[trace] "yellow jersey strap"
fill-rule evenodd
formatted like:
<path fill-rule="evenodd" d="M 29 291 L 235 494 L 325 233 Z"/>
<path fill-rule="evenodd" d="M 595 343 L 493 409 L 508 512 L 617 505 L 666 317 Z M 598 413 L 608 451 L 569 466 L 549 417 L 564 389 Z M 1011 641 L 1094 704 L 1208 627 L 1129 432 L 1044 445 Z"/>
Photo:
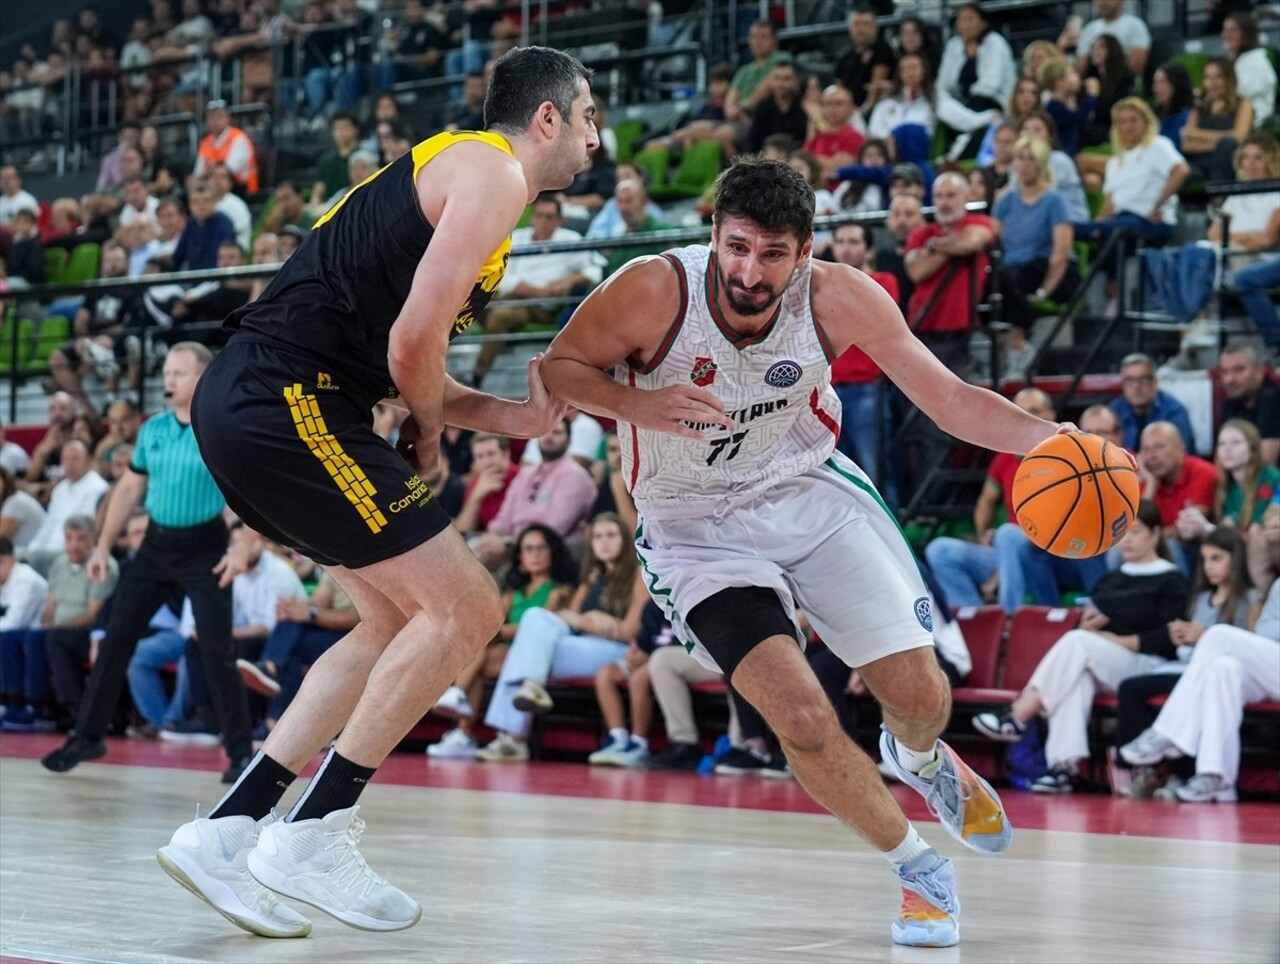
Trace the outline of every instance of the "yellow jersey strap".
<path fill-rule="evenodd" d="M 450 146 L 467 141 L 476 141 L 488 144 L 510 155 L 514 156 L 510 143 L 502 135 L 489 131 L 447 131 L 433 136 L 421 142 L 412 148 L 413 165 L 412 176 L 415 183 L 419 173 L 430 161 Z"/>

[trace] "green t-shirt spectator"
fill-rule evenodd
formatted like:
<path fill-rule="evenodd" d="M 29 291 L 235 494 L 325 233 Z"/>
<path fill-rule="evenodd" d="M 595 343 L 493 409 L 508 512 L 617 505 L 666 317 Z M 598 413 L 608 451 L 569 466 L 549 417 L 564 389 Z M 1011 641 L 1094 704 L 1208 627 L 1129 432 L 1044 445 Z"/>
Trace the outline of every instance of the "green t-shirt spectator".
<path fill-rule="evenodd" d="M 793 61 L 790 54 L 784 51 L 776 51 L 762 64 L 754 60 L 739 68 L 735 73 L 731 82 L 731 89 L 737 92 L 739 103 L 752 95 L 760 84 L 767 79 L 776 65 L 780 63 L 789 63 Z"/>
<path fill-rule="evenodd" d="M 103 601 L 112 594 L 118 580 L 118 567 L 115 560 L 108 558 L 108 576 L 103 582 L 95 582 L 89 579 L 87 564 L 74 565 L 65 553 L 57 556 L 50 565 L 48 576 L 49 593 L 56 601 L 53 617 L 53 625 L 62 625 L 83 615 L 89 607 L 91 600 Z"/>
<path fill-rule="evenodd" d="M 644 255 L 660 253 L 667 249 L 669 244 L 641 244 L 633 246 L 620 247 L 606 250 L 606 265 L 603 277 L 609 277 L 630 260 Z M 666 230 L 671 226 L 650 214 L 641 226 L 623 236 Z"/>
<path fill-rule="evenodd" d="M 1232 479 L 1229 483 L 1224 498 L 1222 513 L 1223 518 L 1231 518 L 1241 530 L 1252 524 L 1261 523 L 1264 515 L 1275 494 L 1280 488 L 1280 468 L 1270 465 L 1262 465 L 1255 490 L 1251 519 L 1242 521 L 1239 517 L 1243 507 L 1244 497 L 1243 489 Z"/>

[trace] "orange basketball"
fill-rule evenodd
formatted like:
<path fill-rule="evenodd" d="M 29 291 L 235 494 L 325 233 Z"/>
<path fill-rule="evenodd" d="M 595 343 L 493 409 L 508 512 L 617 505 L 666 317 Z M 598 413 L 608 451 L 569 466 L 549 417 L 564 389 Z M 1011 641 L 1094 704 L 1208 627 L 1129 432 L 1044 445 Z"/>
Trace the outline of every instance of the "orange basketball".
<path fill-rule="evenodd" d="M 1075 433 L 1051 436 L 1024 457 L 1013 483 L 1013 501 L 1019 525 L 1033 543 L 1052 554 L 1067 558 L 1087 558 L 1103 553 L 1119 542 L 1127 531 L 1137 511 L 1141 490 L 1134 465 L 1125 451 L 1094 434 Z"/>

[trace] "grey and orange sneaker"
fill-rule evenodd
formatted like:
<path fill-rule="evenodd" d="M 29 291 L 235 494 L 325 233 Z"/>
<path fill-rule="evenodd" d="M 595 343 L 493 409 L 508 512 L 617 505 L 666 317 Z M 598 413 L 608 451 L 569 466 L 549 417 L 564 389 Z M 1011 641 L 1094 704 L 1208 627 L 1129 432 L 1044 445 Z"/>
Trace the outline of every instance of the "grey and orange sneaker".
<path fill-rule="evenodd" d="M 921 947 L 949 947 L 958 943 L 960 906 L 952 862 L 935 849 L 931 848 L 907 864 L 895 865 L 902 887 L 902 903 L 898 918 L 892 923 L 891 932 L 894 943 Z"/>
<path fill-rule="evenodd" d="M 1005 813 L 999 796 L 987 781 L 975 773 L 945 742 L 938 740 L 936 746 L 936 759 L 918 774 L 908 770 L 899 761 L 893 736 L 886 728 L 882 733 L 880 743 L 882 759 L 887 761 L 902 781 L 924 796 L 929 808 L 949 834 L 976 852 L 988 855 L 1002 854 L 1010 847 L 1012 836 L 1012 827 Z"/>

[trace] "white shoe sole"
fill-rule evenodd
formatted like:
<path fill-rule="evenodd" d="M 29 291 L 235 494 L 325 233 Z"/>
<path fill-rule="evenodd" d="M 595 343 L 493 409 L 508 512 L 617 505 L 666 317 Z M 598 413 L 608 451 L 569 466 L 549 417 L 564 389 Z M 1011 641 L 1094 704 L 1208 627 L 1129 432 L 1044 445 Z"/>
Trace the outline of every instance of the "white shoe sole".
<path fill-rule="evenodd" d="M 258 918 L 252 917 L 220 905 L 217 900 L 235 901 L 235 905 L 244 906 L 224 882 L 209 878 L 179 850 L 166 846 L 157 851 L 157 860 L 162 869 L 178 883 L 235 925 L 251 933 L 268 938 L 306 938 L 312 930 L 309 920 L 300 929 L 287 931 L 276 928 Z M 197 877 L 205 882 L 203 887 L 196 882 Z"/>
<path fill-rule="evenodd" d="M 326 913 L 350 927 L 361 930 L 379 932 L 399 931 L 414 926 L 421 919 L 422 909 L 419 905 L 415 914 L 410 920 L 390 921 L 376 918 L 356 912 L 331 907 L 317 902 L 313 897 L 294 888 L 289 878 L 251 851 L 247 856 L 248 868 L 255 879 L 274 892 L 309 905 Z"/>
<path fill-rule="evenodd" d="M 261 695 L 273 697 L 281 693 L 281 686 L 278 680 L 271 678 L 256 665 L 246 660 L 237 660 L 237 668 L 244 683 L 247 688 Z"/>

